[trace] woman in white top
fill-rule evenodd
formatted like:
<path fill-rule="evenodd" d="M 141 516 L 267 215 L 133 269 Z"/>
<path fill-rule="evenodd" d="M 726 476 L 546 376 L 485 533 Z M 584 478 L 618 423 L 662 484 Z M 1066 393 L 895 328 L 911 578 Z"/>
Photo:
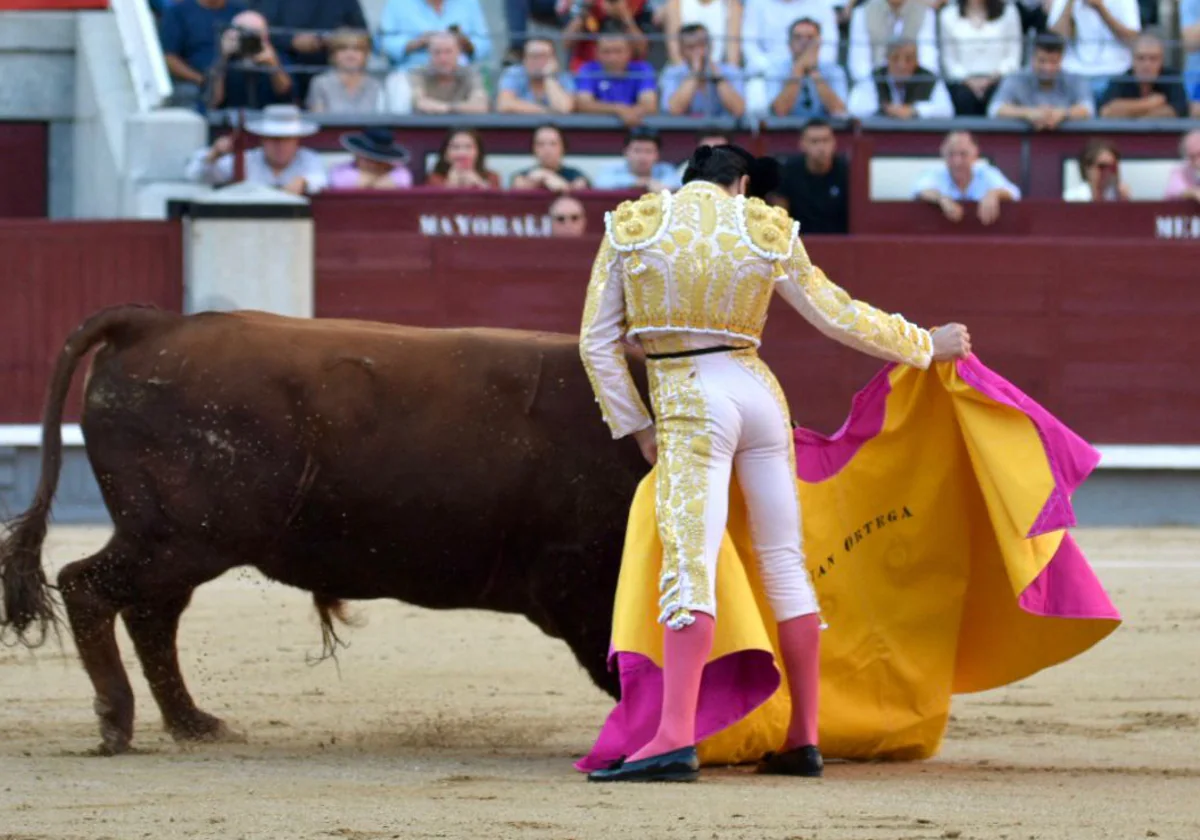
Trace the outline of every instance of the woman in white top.
<path fill-rule="evenodd" d="M 1022 34 L 1019 12 L 1013 3 L 1006 0 L 956 0 L 946 4 L 939 13 L 940 47 L 944 75 L 958 116 L 985 116 L 992 97 L 1001 78 L 1018 70 L 1021 64 Z"/>
<path fill-rule="evenodd" d="M 713 60 L 719 63 L 725 63 L 741 67 L 741 32 L 743 5 L 741 0 L 667 0 L 665 7 L 665 17 L 664 28 L 670 64 L 679 64 L 682 60 L 678 39 L 681 27 L 691 24 L 702 24 L 709 33 Z"/>

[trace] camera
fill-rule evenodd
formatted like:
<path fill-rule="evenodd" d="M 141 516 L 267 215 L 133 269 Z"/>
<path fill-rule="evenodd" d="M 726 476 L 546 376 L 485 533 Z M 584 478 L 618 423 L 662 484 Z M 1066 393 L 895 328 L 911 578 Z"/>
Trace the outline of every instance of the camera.
<path fill-rule="evenodd" d="M 235 27 L 238 37 L 238 43 L 235 57 L 245 59 L 252 58 L 262 52 L 263 48 L 263 40 L 261 34 L 256 31 L 240 27 Z"/>

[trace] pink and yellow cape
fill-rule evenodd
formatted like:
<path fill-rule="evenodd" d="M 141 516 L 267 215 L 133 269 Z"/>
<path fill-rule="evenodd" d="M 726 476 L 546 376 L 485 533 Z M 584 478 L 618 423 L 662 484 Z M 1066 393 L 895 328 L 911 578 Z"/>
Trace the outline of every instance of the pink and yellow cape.
<path fill-rule="evenodd" d="M 1098 464 L 1098 453 L 1023 393 L 972 358 L 923 370 L 887 366 L 857 395 L 845 425 L 830 438 L 799 428 L 795 433 L 806 552 L 827 628 L 821 638 L 820 743 L 827 758 L 921 760 L 937 753 L 946 727 L 952 694 L 981 691 L 1010 683 L 1082 653 L 1117 628 L 1121 619 L 1067 529 L 1076 523 L 1069 497 Z M 743 503 L 736 481 L 731 489 L 730 520 L 718 564 L 716 641 L 702 681 L 697 727 L 703 764 L 752 762 L 782 744 L 791 706 L 777 658 L 774 624 L 756 572 Z M 661 700 L 662 626 L 656 622 L 661 548 L 656 530 L 653 472 L 640 485 L 632 506 L 614 612 L 611 664 L 620 670 L 622 699 L 609 716 L 591 752 L 575 766 L 580 770 L 596 769 L 641 747 L 656 730 Z"/>

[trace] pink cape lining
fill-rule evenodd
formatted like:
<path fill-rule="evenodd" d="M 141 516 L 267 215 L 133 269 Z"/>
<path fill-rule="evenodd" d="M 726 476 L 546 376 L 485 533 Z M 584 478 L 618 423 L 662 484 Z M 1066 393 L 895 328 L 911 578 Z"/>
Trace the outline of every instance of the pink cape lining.
<path fill-rule="evenodd" d="M 1028 396 L 972 357 L 956 362 L 956 371 L 965 383 L 985 397 L 1024 413 L 1032 421 L 1043 445 L 1055 484 L 1050 496 L 1030 530 L 1029 538 L 1077 524 L 1070 498 L 1099 462 L 1099 453 Z M 612 650 L 608 661 L 619 669 L 622 699 L 609 715 L 591 752 L 574 765 L 583 772 L 605 767 L 646 743 L 657 729 L 662 693 L 662 670 L 642 654 Z M 697 739 L 702 740 L 741 720 L 774 694 L 781 681 L 771 653 L 753 650 L 731 654 L 709 663 L 704 672 L 696 723 Z M 896 365 L 888 364 L 855 395 L 848 418 L 839 430 L 829 437 L 800 427 L 794 431 L 798 478 L 808 483 L 819 483 L 837 474 L 883 428 L 890 391 L 890 373 Z M 1046 617 L 1119 619 L 1119 615 L 1071 535 L 1066 533 L 1055 555 L 1039 575 L 1020 595 L 1019 606 L 1027 612 Z"/>

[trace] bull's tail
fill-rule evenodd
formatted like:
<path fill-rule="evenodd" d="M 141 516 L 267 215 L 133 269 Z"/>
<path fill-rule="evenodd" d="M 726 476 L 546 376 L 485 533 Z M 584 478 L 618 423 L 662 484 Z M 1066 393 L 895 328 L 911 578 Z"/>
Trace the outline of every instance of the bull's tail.
<path fill-rule="evenodd" d="M 44 642 L 48 628 L 57 624 L 54 600 L 42 566 L 41 557 L 51 507 L 58 483 L 62 460 L 61 420 L 74 374 L 81 359 L 95 346 L 104 342 L 123 344 L 139 336 L 153 323 L 159 323 L 167 314 L 151 307 L 123 306 L 102 310 L 86 320 L 68 337 L 56 363 L 48 389 L 42 424 L 42 459 L 40 480 L 31 507 L 7 525 L 0 549 L 0 639 L 12 631 L 19 642 L 34 648 Z"/>

